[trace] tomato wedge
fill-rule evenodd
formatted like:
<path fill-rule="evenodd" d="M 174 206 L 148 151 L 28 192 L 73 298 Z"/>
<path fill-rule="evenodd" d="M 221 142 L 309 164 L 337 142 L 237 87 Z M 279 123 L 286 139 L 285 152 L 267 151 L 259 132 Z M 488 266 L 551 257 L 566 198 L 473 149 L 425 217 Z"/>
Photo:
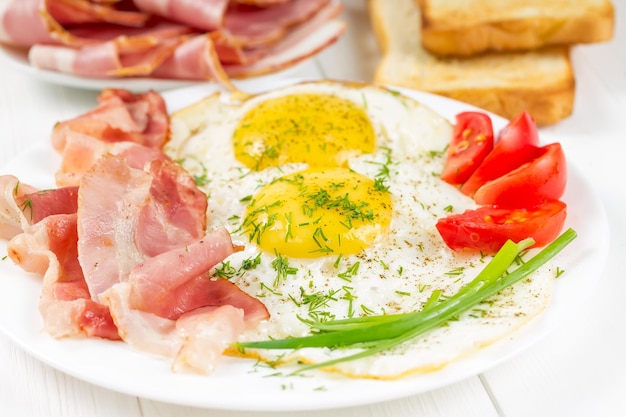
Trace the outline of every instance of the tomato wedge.
<path fill-rule="evenodd" d="M 535 241 L 535 246 L 544 246 L 556 238 L 562 229 L 566 218 L 566 204 L 556 199 L 530 209 L 509 209 L 486 206 L 473 210 L 468 210 L 460 214 L 454 214 L 441 219 L 437 222 L 436 226 L 447 246 L 456 251 L 466 248 L 470 248 L 489 253 L 496 253 L 508 239 L 518 242 L 526 238 L 532 237 Z"/>
<path fill-rule="evenodd" d="M 486 113 L 468 111 L 456 114 L 456 123 L 453 132 L 451 142 L 447 150 L 446 159 L 441 176 L 443 180 L 451 184 L 461 184 L 465 182 L 482 162 L 491 151 L 494 145 L 494 137 L 492 123 L 490 118 Z"/>
<path fill-rule="evenodd" d="M 560 198 L 565 190 L 567 177 L 566 160 L 560 143 L 554 143 L 538 148 L 539 155 L 534 159 L 498 178 L 488 182 L 479 188 L 474 195 L 474 199 L 477 204 L 512 208 L 531 207 L 541 204 L 547 200 L 556 200 Z"/>
<path fill-rule="evenodd" d="M 482 185 L 503 175 L 525 163 L 537 157 L 538 133 L 536 125 L 532 117 L 527 112 L 523 112 L 514 118 L 499 132 L 495 145 L 493 149 L 464 184 L 461 188 L 461 192 L 469 196 L 473 196 L 474 194 Z"/>

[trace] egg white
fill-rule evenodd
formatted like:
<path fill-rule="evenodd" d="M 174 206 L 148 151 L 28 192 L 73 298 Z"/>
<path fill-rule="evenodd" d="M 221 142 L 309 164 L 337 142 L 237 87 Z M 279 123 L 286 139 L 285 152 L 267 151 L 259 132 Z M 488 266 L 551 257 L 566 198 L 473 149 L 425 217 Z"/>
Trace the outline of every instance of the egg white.
<path fill-rule="evenodd" d="M 434 289 L 441 289 L 445 295 L 452 295 L 465 283 L 474 278 L 488 261 L 478 254 L 454 253 L 446 247 L 435 228 L 436 219 L 474 207 L 474 202 L 438 178 L 443 162 L 443 151 L 450 139 L 452 127 L 447 120 L 413 99 L 375 86 L 325 81 L 298 84 L 251 97 L 243 101 L 232 100 L 227 95 L 215 94 L 172 115 L 171 138 L 165 151 L 174 159 L 179 160 L 194 175 L 208 179 L 202 187 L 209 197 L 208 227 L 223 225 L 232 232 L 233 242 L 246 248 L 231 256 L 220 268 L 238 272 L 231 278 L 240 288 L 263 301 L 271 314 L 271 319 L 243 335 L 244 341 L 307 335 L 310 328 L 300 320 L 321 317 L 342 318 L 367 314 L 397 313 L 419 310 Z M 339 259 L 336 254 L 316 259 L 288 259 L 289 266 L 298 269 L 275 285 L 277 275 L 271 264 L 277 255 L 262 251 L 238 232 L 247 204 L 242 198 L 254 195 L 262 186 L 281 176 L 306 168 L 306 164 L 296 163 L 254 172 L 243 166 L 234 156 L 231 136 L 243 115 L 261 101 L 282 95 L 297 93 L 324 93 L 337 95 L 357 103 L 368 115 L 373 125 L 378 148 L 374 153 L 351 158 L 349 168 L 373 179 L 383 165 L 391 169 L 386 183 L 392 196 L 394 213 L 388 233 L 360 254 Z M 391 352 L 337 365 L 333 370 L 352 376 L 381 378 L 395 378 L 414 372 L 425 372 L 437 369 L 456 359 L 503 337 L 541 312 L 548 302 L 553 274 L 548 267 L 493 298 L 488 306 L 482 306 L 416 340 L 404 344 Z M 349 353 L 344 350 L 303 349 L 293 352 L 259 352 L 267 360 L 299 361 L 313 363 Z M 242 262 L 258 257 L 260 264 L 254 269 L 241 271 Z M 358 272 L 353 275 L 346 273 L 358 262 Z"/>

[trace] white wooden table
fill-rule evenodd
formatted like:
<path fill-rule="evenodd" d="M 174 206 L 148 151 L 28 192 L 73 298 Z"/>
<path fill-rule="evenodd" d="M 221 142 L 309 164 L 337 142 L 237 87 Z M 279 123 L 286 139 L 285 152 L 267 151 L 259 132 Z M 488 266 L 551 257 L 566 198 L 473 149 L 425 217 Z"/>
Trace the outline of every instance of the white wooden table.
<path fill-rule="evenodd" d="M 614 40 L 608 43 L 574 48 L 573 55 L 577 79 L 577 94 L 574 114 L 569 119 L 543 130 L 569 138 L 563 144 L 568 155 L 577 160 L 604 203 L 609 218 L 611 234 L 609 260 L 605 269 L 597 271 L 601 279 L 577 314 L 546 338 L 516 357 L 484 373 L 445 388 L 399 400 L 367 406 L 328 411 L 288 413 L 292 416 L 374 416 L 397 417 L 432 416 L 526 417 L 583 416 L 626 416 L 626 221 L 626 189 L 624 182 L 626 139 L 626 27 L 626 4 L 617 0 L 617 28 Z M 23 351 L 4 335 L 0 335 L 0 417 L 55 416 L 78 417 L 105 416 L 209 416 L 216 417 L 278 414 L 209 410 L 171 405 L 109 391 L 66 375 L 38 361 Z M 3 64 L 0 68 L 0 166 L 35 143 L 48 141 L 50 129 L 56 121 L 66 119 L 93 107 L 97 93 L 46 83 Z M 344 15 L 349 24 L 349 32 L 337 45 L 291 75 L 307 77 L 324 77 L 370 81 L 379 56 L 362 0 L 350 0 Z M 240 395 L 245 402 L 245 388 Z"/>

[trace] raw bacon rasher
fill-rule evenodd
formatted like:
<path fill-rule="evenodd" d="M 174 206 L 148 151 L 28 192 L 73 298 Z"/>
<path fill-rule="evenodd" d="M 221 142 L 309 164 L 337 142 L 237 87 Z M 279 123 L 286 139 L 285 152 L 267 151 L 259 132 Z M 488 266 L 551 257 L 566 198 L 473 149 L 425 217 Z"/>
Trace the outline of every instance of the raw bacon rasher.
<path fill-rule="evenodd" d="M 102 93 L 97 108 L 80 116 L 57 124 L 51 136 L 55 149 L 63 155 L 62 166 L 55 178 L 71 184 L 48 190 L 39 190 L 10 175 L 0 176 L 0 237 L 8 240 L 8 255 L 17 266 L 43 277 L 39 308 L 46 332 L 55 337 L 98 337 L 124 341 L 139 349 L 169 357 L 174 371 L 210 372 L 224 349 L 236 340 L 244 329 L 268 318 L 269 314 L 262 302 L 243 291 L 230 281 L 212 276 L 212 269 L 236 250 L 226 229 L 206 230 L 207 199 L 187 172 L 163 153 L 169 126 L 169 117 L 161 96 L 154 92 L 134 94 L 124 90 L 107 90 Z"/>
<path fill-rule="evenodd" d="M 109 2 L 91 0 L 7 0 L 0 12 L 0 42 L 29 50 L 28 55 L 31 65 L 43 69 L 93 78 L 148 77 L 193 80 L 212 80 L 233 89 L 230 78 L 245 78 L 275 72 L 296 64 L 316 54 L 334 43 L 345 32 L 345 25 L 337 17 L 342 8 L 341 3 L 336 0 L 125 0 Z M 312 20 L 318 21 L 315 25 L 308 24 Z M 290 52 L 285 54 L 286 43 Z"/>

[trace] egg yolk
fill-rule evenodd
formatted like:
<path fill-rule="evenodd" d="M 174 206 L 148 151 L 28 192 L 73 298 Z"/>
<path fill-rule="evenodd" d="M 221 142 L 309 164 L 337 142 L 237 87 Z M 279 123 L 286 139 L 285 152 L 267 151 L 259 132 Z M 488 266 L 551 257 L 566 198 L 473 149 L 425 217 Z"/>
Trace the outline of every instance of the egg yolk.
<path fill-rule="evenodd" d="M 264 101 L 248 112 L 239 123 L 233 135 L 233 145 L 236 158 L 250 169 L 259 170 L 274 166 L 280 166 L 286 163 L 303 162 L 312 167 L 346 166 L 346 162 L 351 156 L 373 152 L 375 145 L 375 134 L 370 120 L 365 112 L 350 100 L 327 94 L 293 94 Z"/>
<path fill-rule="evenodd" d="M 290 257 L 312 258 L 330 255 L 349 255 L 358 253 L 375 242 L 377 238 L 387 230 L 392 216 L 392 206 L 390 194 L 373 180 L 365 176 L 344 168 L 310 168 L 277 179 L 264 187 L 253 197 L 246 211 L 243 223 L 243 230 L 251 241 L 266 251 Z"/>

